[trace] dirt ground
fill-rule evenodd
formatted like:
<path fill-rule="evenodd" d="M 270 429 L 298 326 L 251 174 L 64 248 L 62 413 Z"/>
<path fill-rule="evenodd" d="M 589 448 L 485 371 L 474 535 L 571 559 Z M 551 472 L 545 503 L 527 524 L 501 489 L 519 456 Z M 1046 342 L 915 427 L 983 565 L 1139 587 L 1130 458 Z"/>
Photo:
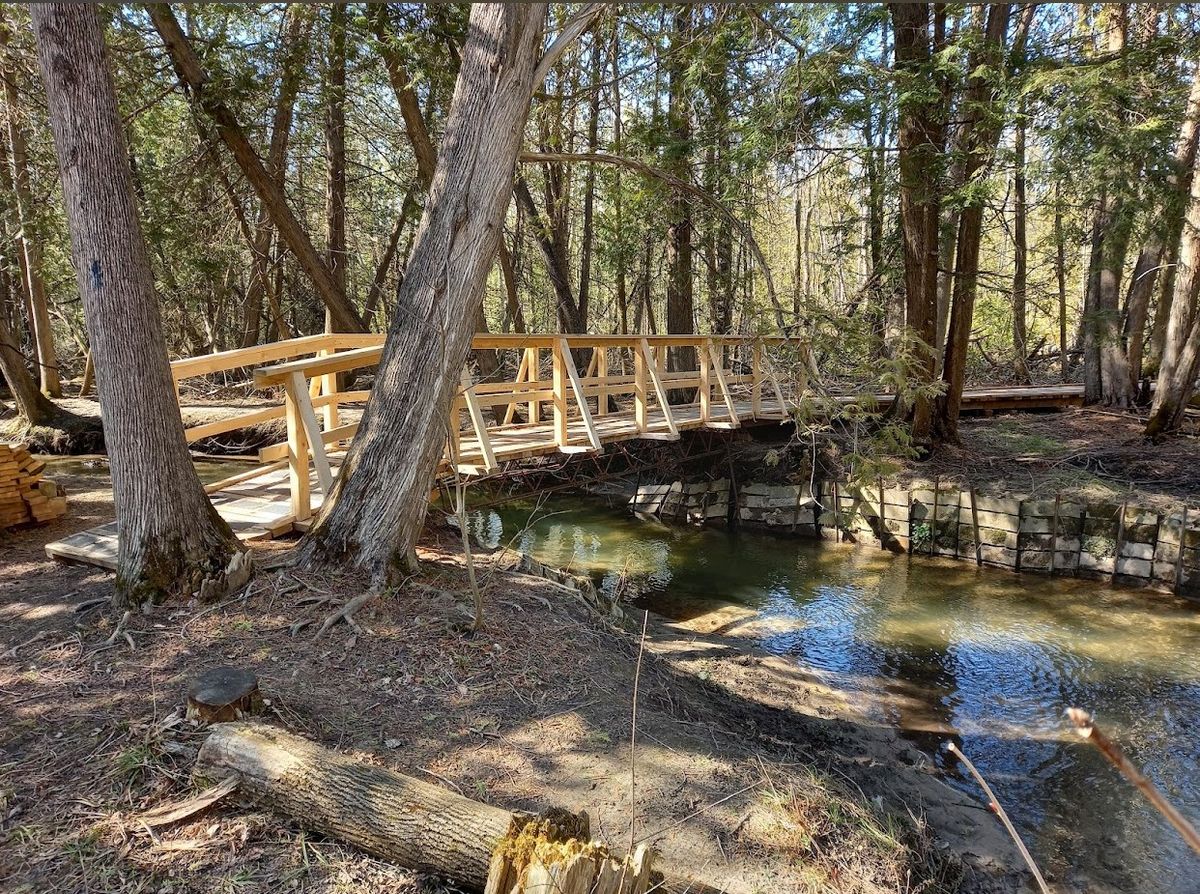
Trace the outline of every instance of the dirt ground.
<path fill-rule="evenodd" d="M 422 546 L 422 578 L 360 613 L 361 634 L 340 625 L 320 641 L 312 633 L 335 603 L 361 592 L 362 581 L 318 579 L 285 569 L 259 572 L 241 598 L 217 605 L 167 605 L 131 619 L 129 637 L 107 645 L 115 620 L 106 606 L 85 606 L 112 593 L 110 574 L 46 560 L 43 543 L 112 516 L 108 491 L 74 489 L 69 517 L 45 528 L 17 532 L 0 542 L 0 885 L 5 892 L 90 891 L 438 891 L 451 889 L 303 830 L 293 821 L 231 798 L 189 821 L 150 832 L 136 822 L 138 813 L 188 795 L 190 769 L 205 732 L 179 720 L 188 677 L 215 665 L 253 668 L 271 705 L 266 719 L 334 747 L 505 807 L 535 809 L 558 805 L 590 812 L 594 834 L 623 851 L 632 824 L 662 852 L 662 867 L 737 892 L 844 891 L 1015 891 L 1020 861 L 985 808 L 946 786 L 919 752 L 857 716 L 851 704 L 813 684 L 799 669 L 703 626 L 651 622 L 638 692 L 636 792 L 631 791 L 629 745 L 639 633 L 591 614 L 568 590 L 512 571 L 511 555 L 482 556 L 487 630 L 466 634 L 465 575 L 454 535 L 442 528 Z M 259 558 L 276 560 L 286 545 L 268 545 Z M 292 634 L 297 620 L 316 622 Z"/>
<path fill-rule="evenodd" d="M 887 482 L 897 487 L 932 487 L 935 482 L 974 488 L 980 493 L 998 496 L 1025 496 L 1053 500 L 1055 493 L 1092 502 L 1128 503 L 1157 511 L 1177 511 L 1186 503 L 1195 508 L 1200 485 L 1200 424 L 1192 417 L 1182 433 L 1155 444 L 1143 437 L 1144 416 L 1091 409 L 1069 409 L 1061 411 L 1005 413 L 991 417 L 965 416 L 960 422 L 961 445 L 940 447 L 929 456 L 896 462 L 898 470 Z M 781 430 L 775 437 L 760 428 L 752 442 L 748 437 L 739 463 L 751 481 L 808 480 L 811 444 L 794 439 L 770 469 L 763 462 L 763 452 L 772 449 L 778 451 L 791 430 Z M 846 478 L 842 458 L 851 450 L 834 436 L 822 451 L 821 466 L 825 475 Z"/>

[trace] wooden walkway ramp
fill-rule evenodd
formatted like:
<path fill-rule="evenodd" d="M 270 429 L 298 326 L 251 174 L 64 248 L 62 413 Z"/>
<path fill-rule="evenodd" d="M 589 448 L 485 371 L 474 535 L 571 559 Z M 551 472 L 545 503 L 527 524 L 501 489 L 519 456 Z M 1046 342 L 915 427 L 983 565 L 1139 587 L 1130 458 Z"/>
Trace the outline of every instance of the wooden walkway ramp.
<path fill-rule="evenodd" d="M 807 390 L 805 347 L 784 339 L 687 336 L 564 336 L 550 335 L 479 335 L 475 340 L 477 368 L 494 366 L 498 372 L 479 382 L 466 369 L 452 411 L 454 436 L 448 442 L 442 471 L 475 476 L 501 472 L 504 464 L 539 456 L 603 451 L 605 445 L 631 439 L 676 440 L 682 431 L 780 424 Z M 176 384 L 190 378 L 246 370 L 256 387 L 279 397 L 279 402 L 185 429 L 190 442 L 274 420 L 286 420 L 287 440 L 259 449 L 259 467 L 207 486 L 214 504 L 242 540 L 268 539 L 306 528 L 332 486 L 342 456 L 359 423 L 344 410 L 365 404 L 369 390 L 338 391 L 339 375 L 376 366 L 382 351 L 382 335 L 326 334 L 180 360 L 171 364 Z M 964 411 L 1057 408 L 1082 403 L 1082 387 L 1067 385 L 1038 388 L 997 388 L 970 390 L 964 396 Z M 117 542 L 115 521 L 46 545 L 50 557 L 116 568 Z M 582 372 L 575 357 L 586 358 Z M 880 394 L 881 404 L 894 399 Z"/>

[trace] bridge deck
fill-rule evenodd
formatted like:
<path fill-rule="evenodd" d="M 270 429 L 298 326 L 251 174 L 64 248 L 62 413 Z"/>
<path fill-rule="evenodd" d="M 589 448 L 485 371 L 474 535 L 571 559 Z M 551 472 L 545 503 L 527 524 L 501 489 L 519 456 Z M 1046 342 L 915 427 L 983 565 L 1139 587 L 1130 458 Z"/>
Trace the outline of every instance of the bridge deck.
<path fill-rule="evenodd" d="M 681 431 L 780 424 L 793 402 L 784 393 L 801 394 L 805 384 L 790 378 L 785 389 L 764 353 L 781 345 L 778 339 L 587 336 L 480 336 L 476 348 L 520 351 L 521 363 L 514 381 L 471 383 L 466 378 L 453 408 L 459 434 L 442 466 L 471 475 L 494 472 L 506 463 L 546 455 L 597 451 L 608 444 L 635 439 L 671 440 Z M 276 419 L 288 420 L 288 441 L 259 450 L 261 467 L 208 486 L 214 505 L 243 541 L 267 539 L 307 528 L 335 478 L 346 446 L 359 425 L 338 415 L 339 405 L 364 402 L 370 392 L 337 392 L 338 373 L 377 363 L 382 337 L 326 334 L 174 362 L 175 380 L 284 361 L 254 370 L 254 383 L 263 388 L 283 386 L 283 403 L 187 429 L 189 441 Z M 964 395 L 964 412 L 1059 408 L 1082 403 L 1082 387 L 1074 385 L 969 389 Z M 115 568 L 117 553 L 115 521 L 46 545 L 51 557 Z M 700 360 L 691 372 L 667 372 L 667 349 L 691 346 Z M 571 357 L 581 347 L 592 349 L 592 360 L 581 377 Z M 688 388 L 698 395 L 695 403 L 670 404 L 669 393 Z M 634 374 L 609 374 L 609 354 L 615 350 L 623 372 L 632 361 Z M 496 424 L 485 411 L 505 407 L 505 423 Z M 543 371 L 541 350 L 550 355 L 550 376 Z M 517 408 L 535 423 L 513 421 Z M 609 412 L 611 398 L 623 401 L 622 409 Z M 795 373 L 794 357 L 780 364 Z M 880 394 L 880 404 L 893 399 Z"/>

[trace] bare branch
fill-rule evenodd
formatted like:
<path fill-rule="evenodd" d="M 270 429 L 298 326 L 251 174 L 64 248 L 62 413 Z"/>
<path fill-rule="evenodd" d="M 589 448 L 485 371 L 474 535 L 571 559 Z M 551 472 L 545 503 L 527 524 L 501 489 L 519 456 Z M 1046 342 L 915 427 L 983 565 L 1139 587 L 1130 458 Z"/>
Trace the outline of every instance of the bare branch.
<path fill-rule="evenodd" d="M 565 23 L 536 66 L 533 76 L 533 82 L 535 86 L 542 82 L 572 42 L 585 32 L 604 9 L 605 3 L 591 3 Z"/>

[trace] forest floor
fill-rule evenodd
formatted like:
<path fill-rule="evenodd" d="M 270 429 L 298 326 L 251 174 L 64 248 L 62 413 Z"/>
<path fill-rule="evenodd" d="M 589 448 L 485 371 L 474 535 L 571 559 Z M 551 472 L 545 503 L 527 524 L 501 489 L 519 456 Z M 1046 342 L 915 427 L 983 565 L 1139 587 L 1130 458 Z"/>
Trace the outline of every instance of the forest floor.
<path fill-rule="evenodd" d="M 319 641 L 312 634 L 333 603 L 361 592 L 361 580 L 312 578 L 286 569 L 260 572 L 242 598 L 216 606 L 166 605 L 129 622 L 132 649 L 123 639 L 106 648 L 115 620 L 107 606 L 79 608 L 111 593 L 111 574 L 46 560 L 45 542 L 112 517 L 111 492 L 69 481 L 71 514 L 47 527 L 15 532 L 4 541 L 0 599 L 0 888 L 8 892 L 77 891 L 442 891 L 451 889 L 302 830 L 291 820 L 230 798 L 191 820 L 150 832 L 136 820 L 140 812 L 187 796 L 193 759 L 205 732 L 179 720 L 188 678 L 207 667 L 228 664 L 254 669 L 270 702 L 268 720 L 360 756 L 442 784 L 481 801 L 529 810 L 558 805 L 590 812 L 594 833 L 620 850 L 627 846 L 635 802 L 637 832 L 661 849 L 664 868 L 739 892 L 842 891 L 1016 891 L 1020 859 L 983 806 L 950 788 L 918 750 L 856 712 L 851 699 L 822 688 L 793 664 L 755 652 L 749 642 L 659 620 L 651 621 L 638 693 L 636 802 L 630 783 L 629 748 L 639 637 L 635 625 L 598 617 L 562 587 L 514 572 L 508 553 L 481 556 L 487 627 L 480 635 L 465 633 L 465 573 L 455 534 L 435 525 L 421 549 L 421 580 L 360 612 L 361 634 L 340 626 Z M 278 558 L 285 544 L 268 544 L 259 558 Z M 309 617 L 316 622 L 292 636 L 291 625 Z"/>
<path fill-rule="evenodd" d="M 1138 415 L 1091 409 L 1071 409 L 1047 412 L 1016 412 L 989 417 L 969 416 L 960 419 L 960 445 L 945 445 L 924 458 L 898 461 L 898 472 L 886 481 L 901 487 L 959 486 L 995 496 L 1022 496 L 1053 500 L 1055 493 L 1092 502 L 1128 503 L 1157 511 L 1178 511 L 1185 502 L 1194 506 L 1200 491 L 1200 427 L 1193 417 L 1183 432 L 1154 445 L 1141 434 L 1146 420 Z M 798 441 L 790 447 L 788 461 L 778 463 L 779 473 L 808 477 L 807 445 Z M 844 475 L 839 458 L 849 447 L 836 439 L 821 460 L 827 474 Z M 760 459 L 751 454 L 745 461 L 762 467 Z"/>
<path fill-rule="evenodd" d="M 1160 511 L 1177 511 L 1186 500 L 1194 503 L 1200 492 L 1200 431 L 1194 418 L 1182 434 L 1152 445 L 1142 434 L 1146 418 L 1137 415 L 1092 409 L 1071 409 L 1059 412 L 1006 414 L 990 418 L 966 417 L 960 423 L 961 446 L 944 446 L 926 461 L 907 464 L 903 473 L 905 480 L 968 484 L 983 492 L 1053 498 L 1056 493 L 1095 502 L 1124 502 Z"/>

